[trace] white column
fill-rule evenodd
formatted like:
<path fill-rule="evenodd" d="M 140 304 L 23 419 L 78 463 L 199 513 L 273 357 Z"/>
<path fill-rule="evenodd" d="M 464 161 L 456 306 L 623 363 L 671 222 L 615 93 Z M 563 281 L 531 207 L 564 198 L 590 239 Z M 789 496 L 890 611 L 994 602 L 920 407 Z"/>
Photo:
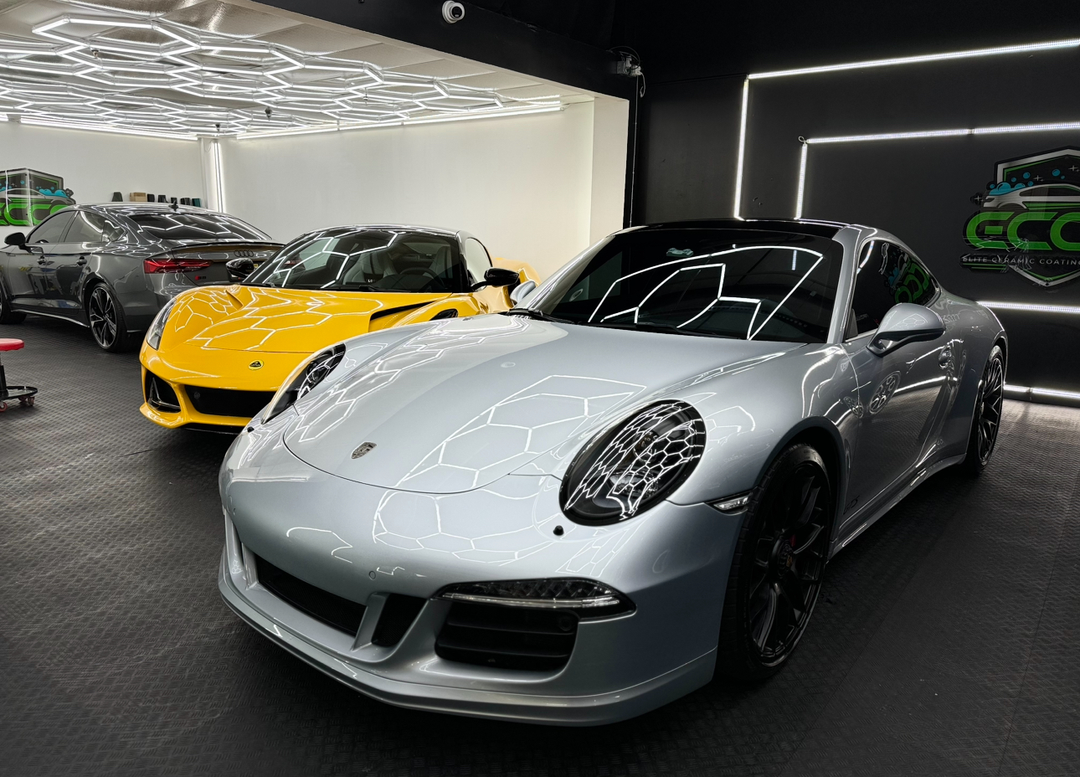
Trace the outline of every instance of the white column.
<path fill-rule="evenodd" d="M 200 139 L 203 174 L 206 196 L 206 201 L 202 204 L 208 209 L 222 212 L 226 211 L 223 162 L 223 150 L 221 142 L 218 138 L 204 138 Z"/>

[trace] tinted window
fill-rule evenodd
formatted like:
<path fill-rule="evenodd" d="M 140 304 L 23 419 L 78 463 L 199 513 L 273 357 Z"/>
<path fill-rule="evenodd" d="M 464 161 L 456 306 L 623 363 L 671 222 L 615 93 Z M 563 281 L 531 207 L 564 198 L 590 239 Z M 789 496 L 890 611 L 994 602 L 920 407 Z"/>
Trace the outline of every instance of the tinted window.
<path fill-rule="evenodd" d="M 873 241 L 865 247 L 858 266 L 852 306 L 853 321 L 849 321 L 847 335 L 851 337 L 876 330 L 887 311 L 896 304 L 906 302 L 924 305 L 930 302 L 936 296 L 938 289 L 936 282 L 920 261 L 901 247 L 882 241 Z"/>
<path fill-rule="evenodd" d="M 61 242 L 65 231 L 75 212 L 66 210 L 50 217 L 30 233 L 27 243 L 31 244 L 44 243 L 55 244 Z"/>
<path fill-rule="evenodd" d="M 457 240 L 453 237 L 403 230 L 341 228 L 311 233 L 294 241 L 250 276 L 246 283 L 286 288 L 320 289 L 338 291 L 368 291 L 446 293 L 467 291 L 470 285 L 465 264 L 457 248 Z"/>
<path fill-rule="evenodd" d="M 729 229 L 668 229 L 640 231 L 617 235 L 535 297 L 529 307 L 563 320 L 593 326 L 663 331 L 680 334 L 795 342 L 823 342 L 827 339 L 842 257 L 842 246 L 825 238 L 777 232 Z"/>
<path fill-rule="evenodd" d="M 129 218 L 137 224 L 141 230 L 156 239 L 164 240 L 269 240 L 268 236 L 246 223 L 224 214 L 210 213 L 160 212 L 128 213 Z"/>
<path fill-rule="evenodd" d="M 84 211 L 77 211 L 64 239 L 64 243 L 105 243 L 110 242 L 116 237 L 119 230 L 102 217 L 96 214 Z"/>
<path fill-rule="evenodd" d="M 489 255 L 483 245 L 478 241 L 472 238 L 465 240 L 465 257 L 467 266 L 473 281 L 478 283 L 483 280 L 486 272 L 492 265 Z"/>

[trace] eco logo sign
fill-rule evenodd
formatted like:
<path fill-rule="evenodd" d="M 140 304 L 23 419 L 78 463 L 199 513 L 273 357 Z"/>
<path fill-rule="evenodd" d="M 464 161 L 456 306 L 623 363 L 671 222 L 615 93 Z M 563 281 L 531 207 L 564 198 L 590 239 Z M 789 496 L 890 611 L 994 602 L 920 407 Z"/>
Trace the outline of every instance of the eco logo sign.
<path fill-rule="evenodd" d="M 1013 270 L 1039 286 L 1053 287 L 1080 277 L 1080 150 L 1067 148 L 997 163 L 996 179 L 987 185 L 987 190 L 971 197 L 982 208 L 968 219 L 965 228 L 965 241 L 977 251 L 962 256 L 962 264 L 972 270 L 1004 272 Z"/>

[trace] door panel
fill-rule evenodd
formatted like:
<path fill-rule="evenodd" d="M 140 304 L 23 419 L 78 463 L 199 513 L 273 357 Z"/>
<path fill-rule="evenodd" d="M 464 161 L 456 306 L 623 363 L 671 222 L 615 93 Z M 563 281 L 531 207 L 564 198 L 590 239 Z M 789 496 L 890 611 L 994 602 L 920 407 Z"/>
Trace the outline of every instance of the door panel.
<path fill-rule="evenodd" d="M 74 215 L 72 211 L 66 210 L 51 216 L 30 233 L 27 240 L 27 250 L 13 248 L 8 258 L 10 289 L 14 306 L 25 309 L 54 310 L 61 295 L 55 272 L 55 263 L 47 253 L 53 246 L 61 241 Z"/>
<path fill-rule="evenodd" d="M 858 407 L 852 412 L 859 418 L 851 454 L 850 482 L 841 527 L 842 535 L 859 526 L 857 519 L 907 485 L 939 448 L 942 424 L 953 401 L 957 360 L 963 345 L 955 343 L 947 332 L 935 341 L 909 343 L 881 357 L 866 349 L 886 312 L 897 303 L 914 303 L 937 309 L 941 295 L 936 282 L 917 258 L 900 246 L 879 240 L 868 243 L 860 255 L 845 345 L 859 385 Z"/>

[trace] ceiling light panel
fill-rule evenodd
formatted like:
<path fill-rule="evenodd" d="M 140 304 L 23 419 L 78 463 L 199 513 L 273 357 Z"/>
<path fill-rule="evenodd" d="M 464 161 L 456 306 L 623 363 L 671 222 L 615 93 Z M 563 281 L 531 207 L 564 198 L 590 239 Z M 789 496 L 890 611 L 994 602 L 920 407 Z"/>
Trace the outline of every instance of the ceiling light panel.
<path fill-rule="evenodd" d="M 21 117 L 29 124 L 48 122 L 185 137 L 203 134 L 251 136 L 266 133 L 401 125 L 448 118 L 510 114 L 563 105 L 559 90 L 515 75 L 439 58 L 439 54 L 406 44 L 393 45 L 345 30 L 325 30 L 287 17 L 211 0 L 34 0 L 0 12 L 0 112 Z"/>

